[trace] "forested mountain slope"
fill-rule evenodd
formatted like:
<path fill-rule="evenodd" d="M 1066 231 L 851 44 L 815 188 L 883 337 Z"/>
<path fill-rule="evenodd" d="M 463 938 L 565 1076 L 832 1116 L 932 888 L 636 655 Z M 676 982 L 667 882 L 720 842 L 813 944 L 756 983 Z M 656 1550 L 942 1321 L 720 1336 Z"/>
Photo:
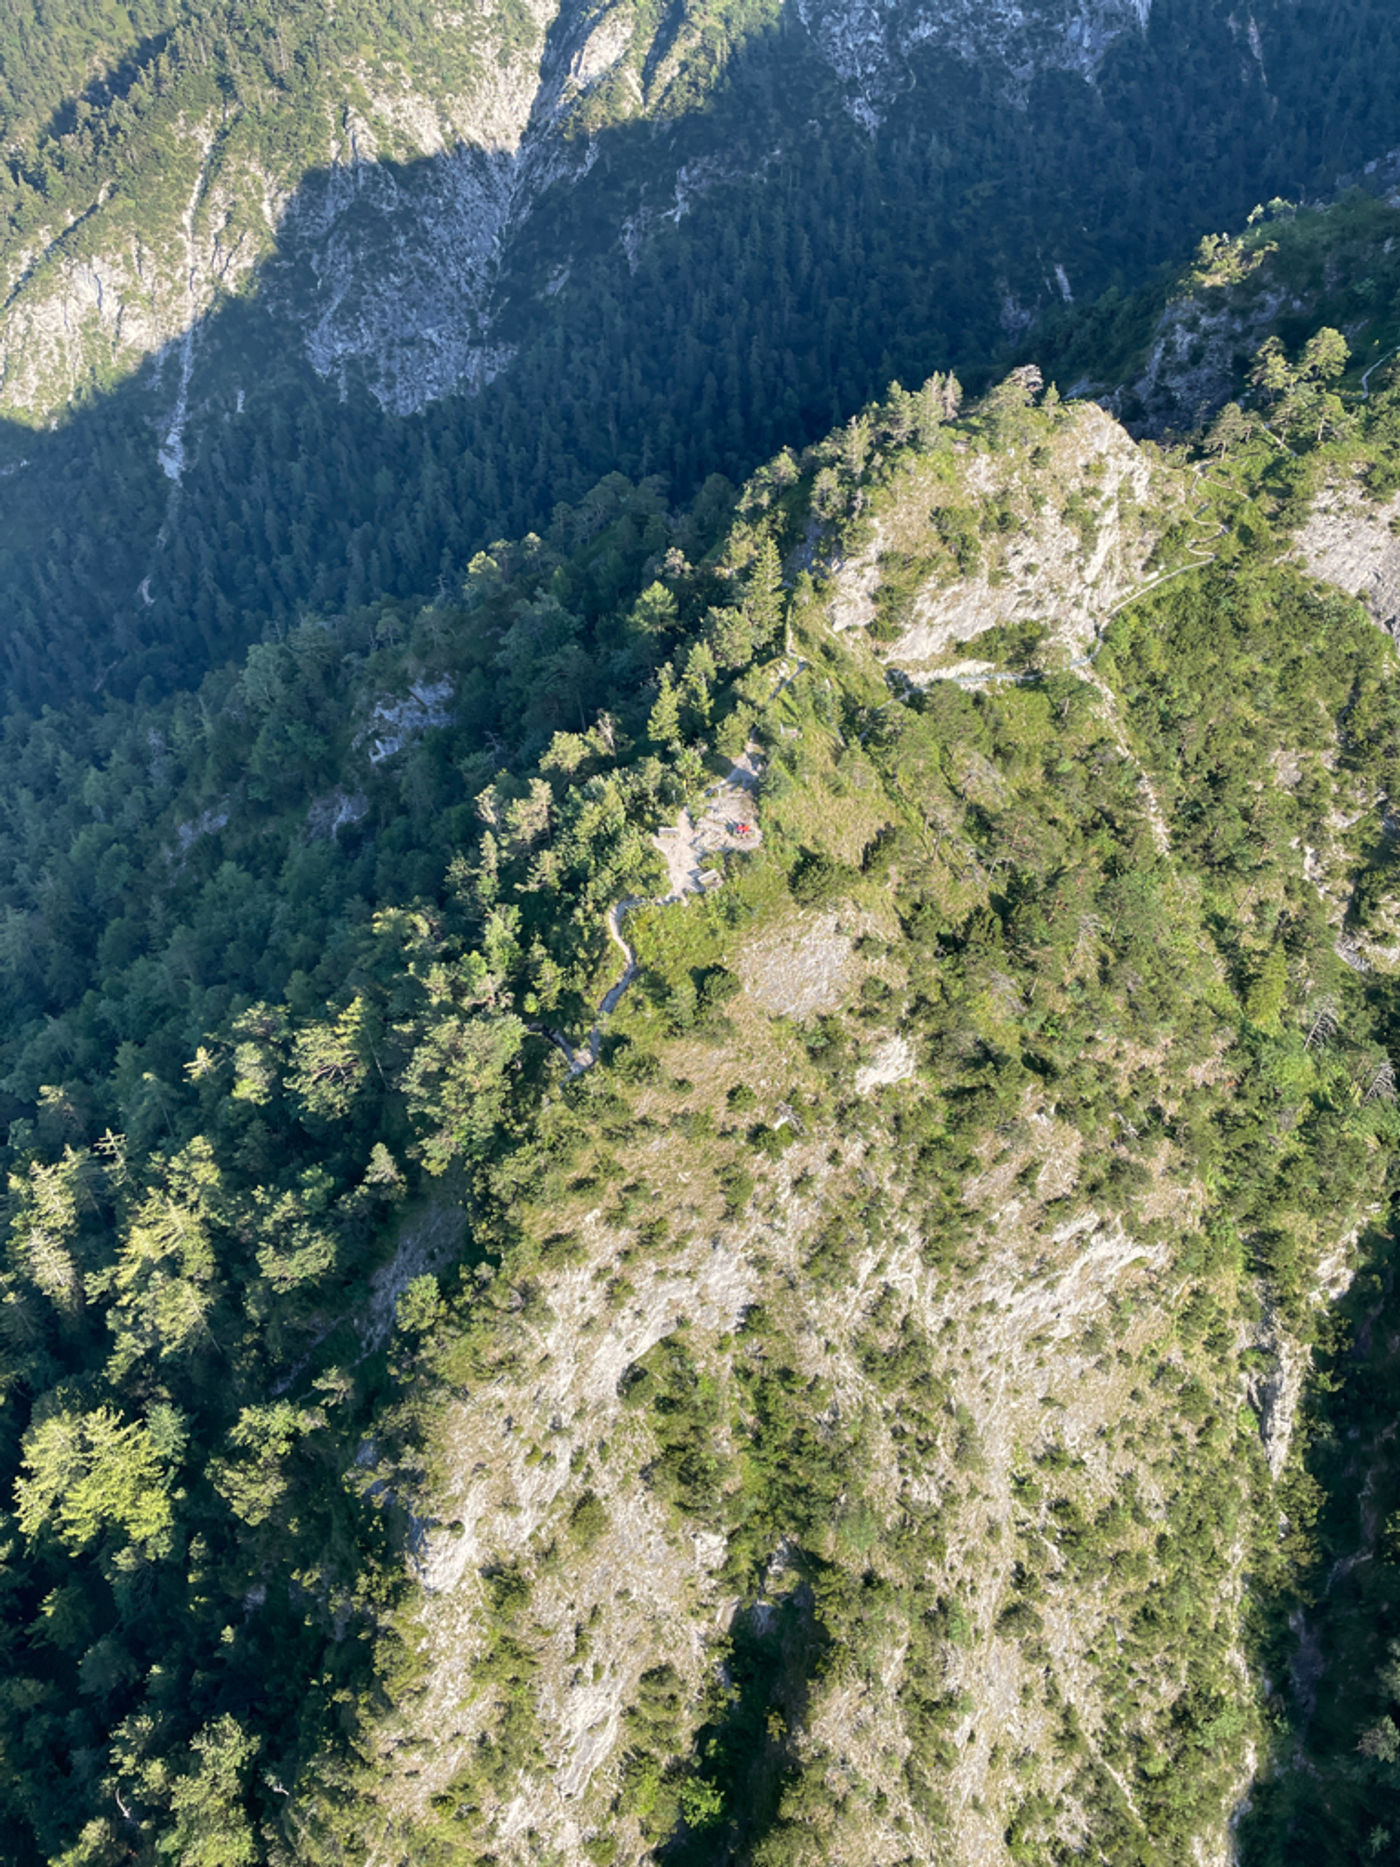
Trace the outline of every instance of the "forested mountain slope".
<path fill-rule="evenodd" d="M 1384 515 L 1400 459 L 1400 390 L 1384 365 L 1363 380 L 1329 327 L 1289 331 L 1197 446 L 1175 454 L 1021 372 L 965 405 L 956 380 L 892 390 L 824 439 L 686 504 L 614 474 L 426 605 L 392 597 L 313 615 L 180 691 L 11 719 L 0 745 L 0 1093 L 10 1185 L 0 1281 L 0 1804 L 7 1859 L 29 1863 L 1353 1861 L 1392 1818 L 1388 1593 L 1326 1593 L 1364 1452 L 1374 1577 L 1395 1487 L 1387 1460 L 1387 1219 L 1396 1135 L 1392 799 L 1400 785 L 1400 682 L 1393 644 L 1366 607 L 1308 570 L 1338 500 Z M 1333 288 L 1353 254 L 1382 267 L 1386 205 L 1275 220 L 1231 247 L 1298 268 L 1335 236 Z M 1341 1292 L 1368 1319 L 1365 1436 L 1349 1441 Z M 1318 1674 L 1319 1601 L 1346 1619 Z M 1368 365 L 1390 302 L 1351 337 Z"/>
<path fill-rule="evenodd" d="M 474 552 L 499 534 L 523 535 L 610 470 L 661 476 L 685 499 L 716 469 L 738 480 L 781 445 L 809 442 L 896 377 L 917 382 L 934 367 L 982 371 L 1046 308 L 1140 282 L 1158 263 L 1182 258 L 1204 226 L 1237 224 L 1257 199 L 1323 190 L 1389 148 L 1400 53 L 1393 7 L 1367 0 L 1317 10 L 1266 0 L 1245 15 L 1212 0 L 1058 0 L 990 7 L 959 0 L 684 7 L 507 5 L 480 12 L 417 4 L 84 6 L 43 10 L 11 6 L 0 39 L 0 101 L 7 119 L 0 368 L 0 646 L 9 693 L 30 705 L 66 694 L 191 679 L 301 609 L 450 590 Z"/>

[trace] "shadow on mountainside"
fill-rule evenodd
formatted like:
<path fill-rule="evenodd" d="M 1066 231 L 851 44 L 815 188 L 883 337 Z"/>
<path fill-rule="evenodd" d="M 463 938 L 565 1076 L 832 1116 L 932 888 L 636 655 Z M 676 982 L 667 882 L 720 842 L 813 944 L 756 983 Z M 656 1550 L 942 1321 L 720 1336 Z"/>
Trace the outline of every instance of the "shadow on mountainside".
<path fill-rule="evenodd" d="M 1341 1300 L 1321 1318 L 1314 1370 L 1299 1411 L 1302 1467 L 1285 1477 L 1279 1501 L 1282 1543 L 1295 1559 L 1270 1585 L 1254 1588 L 1255 1666 L 1268 1684 L 1277 1742 L 1239 1820 L 1239 1857 L 1244 1867 L 1280 1867 L 1303 1860 L 1332 1867 L 1382 1855 L 1400 1820 L 1394 1745 L 1384 1729 L 1400 1707 L 1400 1508 L 1400 1335 L 1397 1331 L 1397 1238 L 1392 1225 L 1372 1228 L 1361 1240 L 1358 1273 Z"/>
<path fill-rule="evenodd" d="M 720 1867 L 752 1859 L 755 1848 L 778 1827 L 783 1789 L 797 1774 L 797 1742 L 806 1721 L 812 1682 L 831 1643 L 818 1616 L 813 1588 L 805 1580 L 772 1602 L 760 1601 L 736 1616 L 724 1673 L 723 1702 L 696 1732 L 695 1748 L 702 1791 L 695 1804 L 705 1814 L 681 1825 L 658 1850 L 657 1858 L 668 1867 Z"/>
<path fill-rule="evenodd" d="M 84 114 L 105 109 L 129 96 L 137 80 L 170 46 L 174 30 L 170 28 L 149 34 L 104 61 L 102 69 L 90 79 L 78 95 L 64 99 L 51 113 L 41 132 L 41 141 L 61 138 L 71 133 Z"/>
<path fill-rule="evenodd" d="M 492 261 L 478 329 L 477 388 L 395 415 L 370 393 L 374 372 L 349 355 L 321 377 L 308 361 L 308 329 L 348 291 L 400 292 L 420 352 L 431 354 L 454 234 L 398 272 L 389 263 L 404 225 L 456 184 L 450 165 L 488 160 L 469 152 L 307 174 L 284 221 L 282 242 L 248 286 L 198 323 L 190 343 L 183 477 L 169 481 L 157 460 L 179 392 L 180 362 L 169 352 L 47 431 L 0 425 L 0 674 L 12 705 L 184 684 L 297 613 L 450 593 L 473 554 L 496 537 L 534 528 L 608 472 L 664 476 L 679 499 L 715 470 L 738 478 L 780 447 L 819 437 L 887 384 L 953 364 L 975 379 L 1070 282 L 1077 297 L 1142 280 L 1208 228 L 1237 223 L 1258 198 L 1325 180 L 1384 144 L 1383 105 L 1400 73 L 1400 23 L 1376 0 L 1354 0 L 1351 33 L 1320 35 L 1279 2 L 1266 10 L 1279 58 L 1269 78 L 1209 0 L 1158 0 L 1145 32 L 1116 42 L 1091 82 L 1059 71 L 1045 74 L 1015 103 L 1000 75 L 922 42 L 901 55 L 885 118 L 873 132 L 856 121 L 792 7 L 738 51 L 703 107 L 671 120 L 621 123 L 594 138 L 591 161 L 543 188 Z M 302 230 L 318 220 L 335 190 L 334 241 L 313 251 Z"/>

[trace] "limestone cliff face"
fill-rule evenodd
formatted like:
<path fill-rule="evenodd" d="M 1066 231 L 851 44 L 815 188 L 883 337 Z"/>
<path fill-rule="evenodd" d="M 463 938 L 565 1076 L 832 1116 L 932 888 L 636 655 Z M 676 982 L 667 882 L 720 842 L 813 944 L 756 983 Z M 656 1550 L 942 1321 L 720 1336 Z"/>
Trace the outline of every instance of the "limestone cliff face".
<path fill-rule="evenodd" d="M 1297 537 L 1297 554 L 1313 575 L 1362 599 L 1380 627 L 1394 636 L 1400 627 L 1400 541 L 1394 528 L 1400 515 L 1400 499 L 1367 500 L 1360 484 L 1329 484 L 1320 491 Z"/>
<path fill-rule="evenodd" d="M 1153 0 L 1019 0 L 928 0 L 910 7 L 897 0 L 797 0 L 801 17 L 846 88 L 847 106 L 859 120 L 873 126 L 880 120 L 881 105 L 912 52 L 926 45 L 969 61 L 986 61 L 1003 68 L 1014 96 L 1039 70 L 1067 70 L 1090 76 L 1118 35 L 1145 27 Z"/>
<path fill-rule="evenodd" d="M 333 378 L 358 364 L 383 405 L 402 413 L 456 387 L 487 379 L 501 358 L 482 338 L 481 310 L 502 236 L 535 187 L 569 163 L 540 149 L 568 102 L 597 73 L 588 31 L 565 36 L 567 57 L 545 51 L 558 9 L 536 0 L 508 46 L 477 21 L 466 75 L 446 90 L 428 70 L 350 68 L 322 96 L 308 100 L 289 155 L 268 153 L 304 102 L 290 97 L 273 117 L 237 109 L 221 120 L 186 124 L 166 163 L 170 207 L 154 233 L 148 203 L 138 230 L 129 202 L 104 188 L 87 215 L 16 258 L 0 331 L 0 411 L 32 421 L 52 412 L 87 384 L 101 384 L 153 357 L 161 384 L 173 375 L 172 426 L 183 420 L 178 384 L 187 389 L 192 331 L 223 296 L 247 288 L 255 268 L 277 255 L 268 283 L 314 368 Z M 169 472 L 178 472 L 179 451 L 167 435 L 162 457 Z M 468 34 L 466 17 L 444 16 L 446 33 Z"/>

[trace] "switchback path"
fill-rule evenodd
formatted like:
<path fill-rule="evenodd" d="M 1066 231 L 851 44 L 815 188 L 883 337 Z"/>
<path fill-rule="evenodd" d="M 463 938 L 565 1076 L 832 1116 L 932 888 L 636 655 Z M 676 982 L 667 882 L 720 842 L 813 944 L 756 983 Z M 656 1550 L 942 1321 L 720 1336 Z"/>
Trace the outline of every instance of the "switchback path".
<path fill-rule="evenodd" d="M 1359 391 L 1360 399 L 1364 402 L 1370 400 L 1370 380 L 1375 371 L 1394 357 L 1400 354 L 1400 346 L 1386 353 L 1374 362 L 1363 372 Z"/>
<path fill-rule="evenodd" d="M 576 1048 L 559 1030 L 538 1024 L 530 1027 L 556 1045 L 568 1061 L 570 1077 L 576 1076 L 597 1062 L 600 1051 L 603 1024 L 612 1013 L 635 978 L 638 969 L 635 952 L 622 934 L 622 917 L 644 901 L 645 897 L 628 897 L 612 905 L 605 916 L 605 925 L 609 939 L 623 955 L 624 965 L 622 973 L 600 1000 L 594 1022 L 585 1044 Z"/>

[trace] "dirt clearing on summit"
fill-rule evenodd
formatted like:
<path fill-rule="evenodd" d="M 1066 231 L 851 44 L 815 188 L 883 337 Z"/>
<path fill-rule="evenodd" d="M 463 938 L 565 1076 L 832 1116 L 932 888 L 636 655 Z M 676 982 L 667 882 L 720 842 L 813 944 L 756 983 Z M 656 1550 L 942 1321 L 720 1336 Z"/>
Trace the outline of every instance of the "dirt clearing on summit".
<path fill-rule="evenodd" d="M 742 755 L 733 762 L 727 775 L 709 788 L 698 814 L 683 809 L 677 823 L 659 830 L 653 840 L 667 862 L 670 887 L 664 901 L 678 900 L 688 893 L 699 893 L 721 881 L 723 872 L 714 866 L 714 859 L 727 851 L 749 852 L 761 846 L 762 834 L 757 821 L 757 795 L 762 771 L 760 747 L 751 740 Z"/>

